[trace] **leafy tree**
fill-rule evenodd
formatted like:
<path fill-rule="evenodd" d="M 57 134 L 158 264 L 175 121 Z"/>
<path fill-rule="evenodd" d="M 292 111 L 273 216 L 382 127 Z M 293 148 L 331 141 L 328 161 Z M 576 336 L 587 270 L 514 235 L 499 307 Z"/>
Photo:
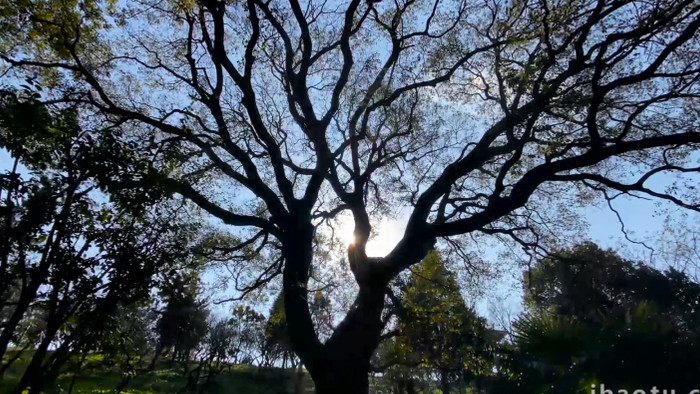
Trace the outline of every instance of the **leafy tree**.
<path fill-rule="evenodd" d="M 433 251 L 419 264 L 413 268 L 407 283 L 402 289 L 396 331 L 382 363 L 399 365 L 396 371 L 389 370 L 389 374 L 396 372 L 398 376 L 398 381 L 410 384 L 411 367 L 417 367 L 426 369 L 438 377 L 442 393 L 450 393 L 453 382 L 461 378 L 468 384 L 484 375 L 488 374 L 493 367 L 493 360 L 489 360 L 490 333 L 483 318 L 478 317 L 474 311 L 466 305 L 454 274 L 447 269 L 438 252 Z"/>
<path fill-rule="evenodd" d="M 136 364 L 134 367 L 126 366 L 130 369 L 141 366 L 145 358 L 153 354 L 156 346 L 157 340 L 154 334 L 154 323 L 156 320 L 156 316 L 150 305 L 143 303 L 121 308 L 119 312 L 113 318 L 117 324 L 117 333 L 120 338 L 121 349 L 117 349 L 114 353 L 118 356 L 126 358 L 126 364 L 134 362 L 128 359 L 135 359 Z"/>
<path fill-rule="evenodd" d="M 230 319 L 214 319 L 210 322 L 207 346 L 211 361 L 216 362 L 220 367 L 221 362 L 226 362 L 235 355 L 234 341 L 236 333 L 233 327 L 233 321 Z"/>
<path fill-rule="evenodd" d="M 556 314 L 574 317 L 584 322 L 595 322 L 598 316 L 616 313 L 621 309 L 643 302 L 652 302 L 662 311 L 675 320 L 681 319 L 683 326 L 692 326 L 698 316 L 693 305 L 700 295 L 700 287 L 685 274 L 674 269 L 662 272 L 640 263 L 624 259 L 612 250 L 604 250 L 592 243 L 582 243 L 569 250 L 561 250 L 555 253 L 549 258 L 543 259 L 531 270 L 524 274 L 526 305 L 533 310 L 552 309 Z"/>
<path fill-rule="evenodd" d="M 83 355 L 87 357 L 89 351 L 93 351 L 103 357 L 102 363 L 107 367 L 116 369 L 121 372 L 121 378 L 115 390 L 120 393 L 139 373 L 145 372 L 144 367 L 144 361 L 155 353 L 157 341 L 154 331 L 154 323 L 157 317 L 150 304 L 151 299 L 145 299 L 131 305 L 120 305 L 115 313 L 107 317 L 108 321 L 104 330 L 96 337 L 97 345 L 86 348 Z M 75 366 L 74 375 L 75 381 L 80 375 L 83 360 Z"/>
<path fill-rule="evenodd" d="M 558 251 L 553 257 L 540 260 L 533 269 L 524 272 L 525 294 L 525 305 L 534 310 L 553 308 L 556 314 L 570 316 L 586 321 L 593 320 L 602 313 L 608 312 L 619 306 L 627 306 L 630 302 L 629 296 L 634 296 L 634 292 L 629 292 L 628 288 L 632 286 L 643 290 L 644 285 L 634 280 L 634 273 L 638 266 L 632 262 L 624 260 L 612 250 L 603 250 L 593 243 L 586 243 L 575 246 L 572 250 Z M 643 293 L 635 299 L 640 300 L 646 299 Z"/>
<path fill-rule="evenodd" d="M 256 289 L 281 275 L 291 344 L 312 375 L 318 392 L 368 392 L 369 360 L 381 339 L 385 291 L 392 278 L 422 260 L 439 240 L 461 251 L 469 237 L 507 237 L 531 251 L 569 225 L 560 216 L 577 196 L 583 204 L 596 194 L 612 198 L 611 191 L 648 195 L 698 211 L 697 195 L 681 187 L 659 192 L 647 180 L 663 172 L 673 176 L 698 170 L 692 162 L 700 139 L 697 116 L 700 12 L 692 0 L 630 1 L 372 1 L 354 0 L 341 4 L 326 2 L 213 1 L 67 2 L 30 0 L 2 5 L 0 58 L 7 76 L 20 79 L 35 74 L 55 88 L 44 97 L 52 102 L 78 104 L 91 114 L 86 119 L 115 132 L 115 139 L 135 152 L 152 155 L 149 165 L 133 176 L 129 194 L 148 194 L 150 190 L 180 194 L 234 229 L 240 242 L 229 250 L 240 260 L 251 249 L 270 264 L 242 278 L 244 289 Z M 317 233 L 347 211 L 353 216 L 355 241 L 347 256 L 358 289 L 357 300 L 326 342 L 317 337 L 309 308 L 311 267 L 323 265 Z M 366 248 L 374 218 L 402 205 L 412 207 L 402 239 L 387 256 L 367 257 Z"/>
<path fill-rule="evenodd" d="M 172 361 L 179 361 L 188 365 L 190 358 L 190 352 L 197 347 L 205 337 L 208 328 L 207 323 L 209 312 L 204 301 L 198 300 L 198 277 L 196 273 L 187 273 L 180 275 L 175 275 L 169 278 L 170 282 L 162 289 L 165 305 L 156 326 L 159 339 L 158 356 L 162 350 L 171 350 Z M 158 357 L 157 355 L 151 364 L 154 365 Z"/>
<path fill-rule="evenodd" d="M 539 261 L 532 271 L 529 284 L 526 288 L 527 313 L 515 323 L 516 335 L 515 369 L 519 375 L 517 392 L 589 392 L 591 384 L 603 383 L 608 387 L 617 389 L 653 386 L 690 390 L 696 375 L 700 369 L 700 359 L 697 354 L 698 325 L 699 313 L 694 306 L 700 299 L 700 285 L 689 280 L 686 275 L 672 269 L 664 273 L 643 265 L 623 259 L 611 250 L 602 250 L 593 244 L 587 243 L 559 252 L 552 257 Z"/>
<path fill-rule="evenodd" d="M 207 321 L 207 332 L 202 344 L 200 344 L 200 351 L 195 354 L 195 361 L 200 353 L 198 367 L 189 372 L 187 385 L 184 390 L 194 390 L 201 384 L 201 390 L 204 390 L 210 384 L 213 377 L 222 371 L 223 368 L 222 363 L 227 363 L 230 367 L 230 360 L 234 357 L 236 352 L 235 345 L 235 332 L 232 319 L 210 318 Z M 207 371 L 206 377 L 203 383 L 199 382 L 205 367 Z"/>
<path fill-rule="evenodd" d="M 262 355 L 265 346 L 264 329 L 265 317 L 250 307 L 248 306 L 236 306 L 233 311 L 233 316 L 232 320 L 235 334 L 235 341 L 233 359 L 233 363 L 252 363 Z"/>
<path fill-rule="evenodd" d="M 94 350 L 99 338 L 108 331 L 108 323 L 119 308 L 147 298 L 154 277 L 166 267 L 171 270 L 187 259 L 187 244 L 192 228 L 177 221 L 177 212 L 166 205 L 156 206 L 151 204 L 157 200 L 140 196 L 133 200 L 122 195 L 120 202 L 111 202 L 103 192 L 110 187 L 102 181 L 111 176 L 111 160 L 121 154 L 108 144 L 110 138 L 96 139 L 80 128 L 76 109 L 47 106 L 37 101 L 37 94 L 28 86 L 22 91 L 3 91 L 0 97 L 0 146 L 8 150 L 14 158 L 13 168 L 2 177 L 2 225 L 5 230 L 0 238 L 0 293 L 0 309 L 3 317 L 0 334 L 0 355 L 4 355 L 11 343 L 35 350 L 15 391 L 19 393 L 29 387 L 29 393 L 37 393 L 53 383 L 72 356 Z M 124 155 L 122 163 L 138 163 L 137 156 Z M 4 372 L 15 359 L 11 358 L 1 363 Z M 20 164 L 28 169 L 28 174 L 19 173 Z M 166 221 L 161 219 L 164 212 L 173 215 Z M 103 154 L 108 147 L 111 154 Z"/>
<path fill-rule="evenodd" d="M 292 361 L 292 367 L 294 367 L 294 354 L 292 349 L 288 331 L 287 324 L 284 312 L 284 301 L 283 294 L 281 291 L 276 298 L 270 310 L 269 316 L 265 325 L 265 364 L 270 365 L 281 360 L 282 367 L 286 369 L 287 360 Z"/>

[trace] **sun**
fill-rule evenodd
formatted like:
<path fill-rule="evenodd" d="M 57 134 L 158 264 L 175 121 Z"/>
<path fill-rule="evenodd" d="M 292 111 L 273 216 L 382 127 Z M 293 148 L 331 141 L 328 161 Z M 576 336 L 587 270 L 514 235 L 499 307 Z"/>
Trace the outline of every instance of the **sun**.
<path fill-rule="evenodd" d="M 389 253 L 400 240 L 405 228 L 405 220 L 399 220 L 383 218 L 373 226 L 373 236 L 367 244 L 366 250 L 368 255 L 373 256 L 383 256 Z M 356 240 L 354 234 L 354 222 L 351 214 L 344 214 L 338 218 L 338 225 L 335 230 L 335 235 L 343 244 L 343 246 L 348 247 L 354 244 Z"/>
<path fill-rule="evenodd" d="M 339 224 L 336 230 L 336 238 L 337 236 L 346 248 L 355 243 L 354 228 L 354 222 L 352 216 L 349 214 L 344 214 L 337 219 Z"/>

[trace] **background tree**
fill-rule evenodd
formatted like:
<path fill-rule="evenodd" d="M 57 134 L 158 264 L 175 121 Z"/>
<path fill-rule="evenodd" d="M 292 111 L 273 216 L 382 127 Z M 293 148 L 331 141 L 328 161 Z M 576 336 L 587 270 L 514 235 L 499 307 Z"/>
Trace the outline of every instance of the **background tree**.
<path fill-rule="evenodd" d="M 269 315 L 265 324 L 265 352 L 266 365 L 270 366 L 281 360 L 281 367 L 286 369 L 288 360 L 291 364 L 292 368 L 296 366 L 295 357 L 291 345 L 284 310 L 283 292 L 280 292 L 276 298 L 270 310 Z"/>
<path fill-rule="evenodd" d="M 653 386 L 685 390 L 690 388 L 700 365 L 696 350 L 698 312 L 693 305 L 700 300 L 700 285 L 689 280 L 686 275 L 672 269 L 664 272 L 624 259 L 611 250 L 603 250 L 593 244 L 585 243 L 568 250 L 560 251 L 550 258 L 540 260 L 533 269 L 526 289 L 527 311 L 516 323 L 516 351 L 513 357 L 519 377 L 520 386 L 511 388 L 512 392 L 588 392 L 591 384 L 603 383 L 608 387 L 616 389 Z"/>
<path fill-rule="evenodd" d="M 238 1 L 101 3 L 96 0 L 69 4 L 47 0 L 3 4 L 0 55 L 7 76 L 20 79 L 35 73 L 56 89 L 45 95 L 48 102 L 80 104 L 89 113 L 97 134 L 107 129 L 136 152 L 151 154 L 150 166 L 134 177 L 130 193 L 148 193 L 141 181 L 156 178 L 158 187 L 181 195 L 236 230 L 231 260 L 244 259 L 241 249 L 252 246 L 270 265 L 242 279 L 251 290 L 282 276 L 285 309 L 292 346 L 313 377 L 318 392 L 367 392 L 370 358 L 380 341 L 386 288 L 396 275 L 422 260 L 438 241 L 463 251 L 469 239 L 504 237 L 534 253 L 547 246 L 548 237 L 571 231 L 570 220 L 561 220 L 562 211 L 595 195 L 613 199 L 612 191 L 652 196 L 697 211 L 697 195 L 681 188 L 656 191 L 648 180 L 663 173 L 680 180 L 699 169 L 694 161 L 700 139 L 697 116 L 700 12 L 692 0 L 634 1 L 420 1 L 384 2 L 353 0 L 339 7 L 326 1 L 291 2 Z M 354 241 L 347 258 L 358 289 L 356 300 L 327 341 L 319 340 L 309 308 L 311 268 L 325 265 L 315 233 L 347 211 L 354 220 Z M 374 219 L 397 206 L 410 206 L 406 228 L 400 242 L 388 255 L 368 258 L 366 248 Z"/>
<path fill-rule="evenodd" d="M 252 363 L 256 360 L 262 357 L 265 346 L 264 330 L 265 318 L 262 314 L 256 311 L 249 306 L 238 306 L 233 309 L 233 318 L 232 318 L 235 335 L 235 340 L 234 353 L 232 363 Z"/>
<path fill-rule="evenodd" d="M 179 275 L 173 271 L 173 276 L 168 278 L 169 282 L 163 289 L 163 300 L 165 304 L 156 326 L 159 339 L 159 345 L 158 353 L 164 350 L 170 351 L 172 361 L 183 362 L 186 367 L 190 361 L 190 352 L 198 346 L 204 338 L 207 332 L 207 321 L 209 313 L 205 303 L 198 299 L 198 274 L 194 272 L 186 273 Z M 155 357 L 151 365 L 155 365 L 157 357 Z"/>
<path fill-rule="evenodd" d="M 8 150 L 14 159 L 13 169 L 2 178 L 2 226 L 0 280 L 3 296 L 0 304 L 3 314 L 0 336 L 0 354 L 5 355 L 10 343 L 26 348 L 33 348 L 33 353 L 22 378 L 14 391 L 18 393 L 29 387 L 29 393 L 38 393 L 47 385 L 51 386 L 70 358 L 94 350 L 99 338 L 108 331 L 108 322 L 119 309 L 147 298 L 155 276 L 166 269 L 174 269 L 188 260 L 188 243 L 193 234 L 193 228 L 178 221 L 178 208 L 166 205 L 156 206 L 157 197 L 140 195 L 136 198 L 104 194 L 113 185 L 105 181 L 113 175 L 113 159 L 119 158 L 122 168 L 138 164 L 139 158 L 115 149 L 111 139 L 95 139 L 79 127 L 76 109 L 47 106 L 37 101 L 39 85 L 27 86 L 22 91 L 4 90 L 0 96 L 0 146 Z M 6 370 L 16 357 L 2 361 L 2 371 Z M 19 165 L 29 170 L 27 174 L 20 174 Z M 159 215 L 171 214 L 167 222 Z"/>
<path fill-rule="evenodd" d="M 157 339 L 155 331 L 156 314 L 151 307 L 151 299 L 146 299 L 134 304 L 126 306 L 120 305 L 118 311 L 109 317 L 108 328 L 97 338 L 98 344 L 95 348 L 95 352 L 103 357 L 103 364 L 109 367 L 115 367 L 121 374 L 121 378 L 115 390 L 119 392 L 127 386 L 133 378 L 144 371 L 147 359 L 155 354 L 157 343 Z M 80 368 L 73 372 L 76 380 L 80 373 Z"/>
<path fill-rule="evenodd" d="M 233 327 L 233 321 L 229 318 L 224 319 L 211 319 L 210 322 L 207 347 L 208 347 L 209 356 L 210 370 L 214 369 L 211 363 L 217 363 L 217 370 L 221 370 L 221 363 L 228 363 L 235 355 L 234 341 L 236 333 Z"/>
<path fill-rule="evenodd" d="M 474 310 L 466 305 L 454 273 L 448 270 L 437 251 L 432 251 L 422 262 L 413 268 L 406 285 L 402 287 L 396 331 L 383 358 L 379 363 L 398 364 L 397 372 L 399 384 L 412 385 L 410 374 L 416 370 L 423 369 L 429 371 L 428 376 L 437 376 L 440 390 L 444 393 L 450 393 L 453 382 L 461 379 L 462 386 L 474 384 L 478 379 L 491 372 L 493 365 L 489 352 L 494 343 L 488 343 L 492 339 L 485 320 L 477 315 Z"/>

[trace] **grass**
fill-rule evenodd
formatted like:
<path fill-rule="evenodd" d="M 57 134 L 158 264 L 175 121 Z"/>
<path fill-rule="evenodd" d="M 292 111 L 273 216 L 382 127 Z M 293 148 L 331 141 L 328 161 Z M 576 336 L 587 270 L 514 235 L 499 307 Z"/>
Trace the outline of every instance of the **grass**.
<path fill-rule="evenodd" d="M 226 369 L 211 379 L 210 384 L 200 388 L 200 393 L 248 393 L 281 394 L 293 393 L 294 377 L 295 371 L 291 369 L 271 368 L 264 369 L 247 365 L 236 365 Z M 181 393 L 188 382 L 181 365 L 172 365 L 167 362 L 162 362 L 152 371 L 140 374 L 132 379 L 122 393 L 126 394 Z M 104 366 L 101 356 L 94 355 L 89 357 L 81 371 L 76 378 L 72 392 L 77 394 L 114 393 L 122 375 L 114 369 Z M 29 360 L 29 354 L 20 358 L 8 369 L 0 382 L 0 393 L 7 393 L 18 383 Z M 67 393 L 73 379 L 73 374 L 67 373 L 59 377 L 55 387 L 46 390 L 47 394 Z M 308 374 L 304 374 L 303 381 L 304 392 L 313 393 L 313 384 Z M 193 363 L 191 369 L 197 365 Z"/>

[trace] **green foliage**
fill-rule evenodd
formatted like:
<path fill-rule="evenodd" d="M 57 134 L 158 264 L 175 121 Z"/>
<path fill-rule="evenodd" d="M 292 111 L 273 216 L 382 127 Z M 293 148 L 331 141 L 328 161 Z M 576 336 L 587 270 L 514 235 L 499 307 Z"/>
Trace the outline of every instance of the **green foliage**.
<path fill-rule="evenodd" d="M 236 365 L 226 364 L 220 373 L 208 383 L 202 386 L 202 392 L 211 394 L 238 393 L 292 394 L 292 390 L 295 371 L 287 369 L 262 369 L 246 365 Z M 166 362 L 158 364 L 154 370 L 138 375 L 131 380 L 122 393 L 127 394 L 154 394 L 158 393 L 167 394 L 182 392 L 187 383 L 187 379 L 183 376 L 180 366 L 173 366 Z M 119 371 L 104 364 L 101 355 L 95 354 L 88 357 L 82 371 L 78 375 L 72 390 L 74 394 L 114 393 L 121 378 Z M 16 384 L 32 355 L 28 353 L 19 360 L 4 377 L 0 382 L 0 393 L 4 393 Z M 67 391 L 71 385 L 73 378 L 72 372 L 61 375 L 54 386 L 58 392 Z M 308 392 L 314 386 L 307 373 L 303 375 L 303 384 Z"/>
<path fill-rule="evenodd" d="M 120 330 L 115 319 L 121 309 L 149 299 L 153 283 L 165 272 L 178 269 L 189 260 L 188 244 L 195 227 L 176 221 L 176 211 L 161 199 L 132 204 L 128 201 L 109 201 L 114 195 L 99 192 L 104 179 L 118 163 L 139 161 L 130 153 L 103 155 L 99 148 L 101 141 L 80 129 L 76 108 L 46 106 L 40 103 L 29 85 L 23 92 L 3 91 L 0 97 L 0 147 L 8 150 L 15 160 L 13 168 L 0 176 L 0 301 L 0 355 L 4 354 L 9 344 L 37 348 L 19 386 L 50 384 L 72 355 L 85 354 L 100 347 L 124 346 L 126 328 Z M 26 174 L 18 170 L 20 165 L 29 170 Z M 165 211 L 173 216 L 163 220 Z M 49 357 L 49 346 L 56 349 Z M 79 368 L 79 362 L 68 366 Z M 6 369 L 12 360 L 1 366 Z"/>
<path fill-rule="evenodd" d="M 197 299 L 197 275 L 176 275 L 170 278 L 171 283 L 163 287 L 162 291 L 164 296 L 165 306 L 158 321 L 156 326 L 161 346 L 173 349 L 173 356 L 187 362 L 189 358 L 189 352 L 197 347 L 205 337 L 208 328 L 207 321 L 209 313 L 204 302 Z"/>
<path fill-rule="evenodd" d="M 264 328 L 265 344 L 265 353 L 266 363 L 270 365 L 282 359 L 294 357 L 289 336 L 284 308 L 284 301 L 283 292 L 279 292 L 270 310 L 268 318 Z"/>
<path fill-rule="evenodd" d="M 115 0 L 17 0 L 1 0 L 0 5 L 0 38 L 0 50 L 6 53 L 13 53 L 20 45 L 44 55 L 61 59 L 69 59 L 73 53 L 86 53 L 97 46 L 100 29 L 109 28 L 104 15 L 114 10 Z"/>
<path fill-rule="evenodd" d="M 207 338 L 207 350 L 211 360 L 219 362 L 235 357 L 236 353 L 235 339 L 236 335 L 233 325 L 233 319 L 213 319 L 210 320 Z"/>
<path fill-rule="evenodd" d="M 413 269 L 406 285 L 401 288 L 401 303 L 397 326 L 398 334 L 381 348 L 378 364 L 393 365 L 387 373 L 398 381 L 410 379 L 421 374 L 421 369 L 438 375 L 445 385 L 461 378 L 469 385 L 474 379 L 490 374 L 493 367 L 493 361 L 490 352 L 495 342 L 486 326 L 485 319 L 478 317 L 474 311 L 466 305 L 462 296 L 454 273 L 447 269 L 438 252 L 432 250 L 424 260 Z"/>
<path fill-rule="evenodd" d="M 129 370 L 142 365 L 145 357 L 154 353 L 157 340 L 154 329 L 155 314 L 146 301 L 130 305 L 121 305 L 115 313 L 108 317 L 109 321 L 105 329 L 97 339 L 99 343 L 97 347 L 105 362 L 114 365 L 120 365 L 124 369 Z"/>
<path fill-rule="evenodd" d="M 232 323 L 234 328 L 236 342 L 234 355 L 232 359 L 234 363 L 252 363 L 260 354 L 264 347 L 265 342 L 264 335 L 264 329 L 265 317 L 260 313 L 249 306 L 236 306 L 233 311 Z"/>
<path fill-rule="evenodd" d="M 30 90 L 25 90 L 20 92 L 10 91 L 0 91 L 0 147 L 5 149 L 15 158 L 22 158 L 23 164 L 30 168 L 39 169 L 44 168 L 49 165 L 53 157 L 52 152 L 65 136 L 74 134 L 76 129 L 74 118 L 75 114 L 71 112 L 61 112 L 56 116 L 52 116 L 44 105 L 38 101 L 38 94 Z"/>
<path fill-rule="evenodd" d="M 665 273 L 621 258 L 611 250 L 602 250 L 590 242 L 559 252 L 551 258 L 540 260 L 527 277 L 525 298 L 529 310 L 515 322 L 515 348 L 509 362 L 517 384 L 509 389 L 514 392 L 589 392 L 591 382 L 602 382 L 609 388 L 652 387 L 675 388 L 682 391 L 690 389 L 700 369 L 698 315 L 697 305 L 700 301 L 700 285 L 691 281 L 686 275 L 671 269 Z"/>

